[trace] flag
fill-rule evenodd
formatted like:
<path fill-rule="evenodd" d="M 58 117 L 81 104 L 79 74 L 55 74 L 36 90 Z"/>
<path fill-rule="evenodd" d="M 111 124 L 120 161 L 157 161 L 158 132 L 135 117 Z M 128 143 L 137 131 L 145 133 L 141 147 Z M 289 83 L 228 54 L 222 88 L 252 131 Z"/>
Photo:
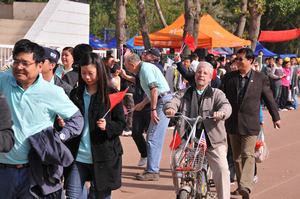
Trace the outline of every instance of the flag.
<path fill-rule="evenodd" d="M 199 140 L 199 143 L 200 147 L 203 147 L 204 151 L 205 152 L 207 148 L 206 135 L 205 137 L 204 129 L 201 134 L 201 136 Z"/>
<path fill-rule="evenodd" d="M 128 90 L 128 88 L 124 89 L 126 90 L 120 92 L 109 94 L 110 106 L 109 112 L 110 111 L 116 106 L 116 105 L 122 101 L 125 96 L 125 95 Z"/>
<path fill-rule="evenodd" d="M 168 66 L 172 66 L 174 62 L 173 60 L 168 57 L 167 60 L 167 62 Z"/>
<path fill-rule="evenodd" d="M 181 137 L 179 133 L 177 132 L 179 131 L 176 131 L 172 139 L 170 145 L 169 143 L 169 148 L 172 150 L 174 150 L 178 148 L 180 146 L 181 142 Z"/>
<path fill-rule="evenodd" d="M 184 43 L 188 46 L 191 51 L 194 52 L 196 48 L 195 45 L 195 41 L 193 36 L 188 32 L 187 33 L 184 39 Z"/>

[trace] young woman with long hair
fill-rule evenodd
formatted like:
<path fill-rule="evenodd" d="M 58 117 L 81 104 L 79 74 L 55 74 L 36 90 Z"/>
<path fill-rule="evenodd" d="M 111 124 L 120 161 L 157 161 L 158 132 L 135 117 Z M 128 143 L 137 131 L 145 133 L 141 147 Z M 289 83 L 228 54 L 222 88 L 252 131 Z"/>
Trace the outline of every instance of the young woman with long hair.
<path fill-rule="evenodd" d="M 107 199 L 111 198 L 111 191 L 117 189 L 121 186 L 122 148 L 121 143 L 119 138 L 125 126 L 124 112 L 121 103 L 117 104 L 103 119 L 103 117 L 110 107 L 109 94 L 115 91 L 108 86 L 108 82 L 104 64 L 97 54 L 93 53 L 87 53 L 81 58 L 79 66 L 79 80 L 78 87 L 72 90 L 70 98 L 80 110 L 84 118 L 84 127 L 81 136 L 73 139 L 66 143 L 66 144 L 71 151 L 75 159 L 73 164 L 65 170 L 65 185 L 67 198 L 73 198 L 75 199 L 82 198 L 83 187 L 86 181 L 91 181 L 93 187 L 90 191 L 92 198 L 103 199 Z"/>

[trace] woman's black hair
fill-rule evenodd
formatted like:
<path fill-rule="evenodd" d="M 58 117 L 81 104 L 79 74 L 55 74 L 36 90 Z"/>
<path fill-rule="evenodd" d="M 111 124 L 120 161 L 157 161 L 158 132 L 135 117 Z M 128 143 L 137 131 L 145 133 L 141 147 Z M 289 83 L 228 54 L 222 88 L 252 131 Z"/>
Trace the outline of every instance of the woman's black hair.
<path fill-rule="evenodd" d="M 291 61 L 283 61 L 282 66 L 284 68 L 286 68 L 286 65 Z"/>
<path fill-rule="evenodd" d="M 74 48 L 72 47 L 67 46 L 69 47 L 64 47 L 62 51 L 63 52 L 64 51 L 68 51 L 72 56 L 74 58 L 73 52 L 74 50 Z"/>
<path fill-rule="evenodd" d="M 89 65 L 95 65 L 97 72 L 97 79 L 98 77 L 97 86 L 97 91 L 96 96 L 97 94 L 97 100 L 101 102 L 101 103 L 108 104 L 109 100 L 108 95 L 108 80 L 104 64 L 101 58 L 95 53 L 90 52 L 92 53 L 88 53 L 84 54 L 80 60 L 79 65 L 79 71 L 78 76 L 79 74 L 78 83 L 78 91 L 80 96 L 82 96 L 85 88 L 86 87 L 86 83 L 84 81 L 81 76 L 81 67 Z"/>

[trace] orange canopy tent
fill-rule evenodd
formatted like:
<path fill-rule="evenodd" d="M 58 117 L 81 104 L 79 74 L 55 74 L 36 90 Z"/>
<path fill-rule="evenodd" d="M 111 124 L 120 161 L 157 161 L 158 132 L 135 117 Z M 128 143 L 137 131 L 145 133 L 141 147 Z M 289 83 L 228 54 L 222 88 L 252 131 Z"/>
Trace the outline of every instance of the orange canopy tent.
<path fill-rule="evenodd" d="M 248 40 L 244 40 L 232 34 L 226 30 L 211 17 L 210 15 L 206 14 L 201 17 L 199 26 L 198 41 L 198 48 L 205 48 L 228 47 L 236 47 L 249 45 L 252 43 Z M 149 34 L 151 44 L 153 47 L 170 48 L 181 48 L 183 41 L 183 36 L 182 38 L 183 33 L 184 23 L 184 14 L 177 18 L 175 22 L 168 26 L 156 32 Z M 134 41 L 134 45 L 139 46 L 143 46 L 142 36 L 135 36 Z"/>

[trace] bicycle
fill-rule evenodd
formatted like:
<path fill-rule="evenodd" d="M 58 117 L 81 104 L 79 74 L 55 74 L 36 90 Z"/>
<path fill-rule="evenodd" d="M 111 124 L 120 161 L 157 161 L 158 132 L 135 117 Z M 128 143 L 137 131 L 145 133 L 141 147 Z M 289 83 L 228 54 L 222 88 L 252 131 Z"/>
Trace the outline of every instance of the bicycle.
<path fill-rule="evenodd" d="M 209 197 L 210 188 L 208 176 L 209 168 L 207 160 L 205 156 L 206 147 L 204 130 L 202 130 L 201 135 L 198 139 L 196 136 L 196 129 L 197 125 L 202 124 L 203 119 L 200 115 L 196 118 L 190 118 L 185 116 L 181 114 L 176 113 L 174 117 L 180 117 L 185 120 L 191 129 L 190 133 L 187 137 L 186 142 L 181 144 L 181 146 L 175 150 L 171 150 L 171 156 L 170 165 L 171 167 L 173 180 L 177 196 L 177 199 L 205 199 Z M 174 136 L 178 136 L 175 132 Z"/>

